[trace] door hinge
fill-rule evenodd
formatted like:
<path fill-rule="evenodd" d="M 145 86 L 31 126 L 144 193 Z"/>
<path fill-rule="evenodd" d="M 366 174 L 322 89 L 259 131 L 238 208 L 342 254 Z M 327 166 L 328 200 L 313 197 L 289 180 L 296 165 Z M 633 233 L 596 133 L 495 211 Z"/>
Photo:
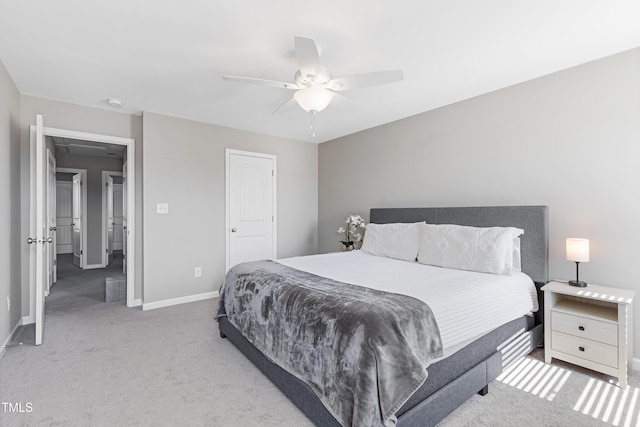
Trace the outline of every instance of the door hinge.
<path fill-rule="evenodd" d="M 83 250 L 81 250 L 80 252 L 81 256 L 83 254 Z"/>
<path fill-rule="evenodd" d="M 274 170 L 272 170 L 272 176 L 274 176 Z"/>

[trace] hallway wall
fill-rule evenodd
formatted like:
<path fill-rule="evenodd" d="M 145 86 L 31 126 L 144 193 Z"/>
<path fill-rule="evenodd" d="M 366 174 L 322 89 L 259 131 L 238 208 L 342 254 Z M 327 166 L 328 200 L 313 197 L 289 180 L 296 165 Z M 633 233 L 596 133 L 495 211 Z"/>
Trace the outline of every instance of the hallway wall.
<path fill-rule="evenodd" d="M 0 61 L 0 202 L 0 243 L 0 306 L 0 357 L 11 333 L 21 320 L 22 315 L 21 302 L 21 294 L 20 249 L 25 249 L 29 246 L 21 240 L 20 231 L 18 226 L 20 214 L 20 94 L 8 73 Z M 11 301 L 10 309 L 6 306 L 8 296 Z"/>

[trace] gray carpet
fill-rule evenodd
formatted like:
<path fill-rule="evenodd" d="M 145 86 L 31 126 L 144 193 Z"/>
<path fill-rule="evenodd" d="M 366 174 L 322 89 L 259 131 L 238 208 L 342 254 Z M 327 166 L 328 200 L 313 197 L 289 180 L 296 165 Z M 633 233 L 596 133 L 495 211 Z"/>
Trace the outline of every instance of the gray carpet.
<path fill-rule="evenodd" d="M 0 408 L 1 426 L 225 426 L 309 426 L 313 425 L 270 382 L 227 341 L 219 338 L 216 324 L 212 319 L 215 299 L 149 311 L 126 308 L 122 302 L 104 303 L 104 278 L 95 270 L 84 271 L 61 265 L 59 281 L 48 298 L 44 345 L 33 347 L 33 327 L 23 327 L 0 361 L 0 402 L 22 403 L 23 410 L 30 402 L 31 412 L 13 413 Z M 475 396 L 441 423 L 441 426 L 581 426 L 597 425 L 637 426 L 640 403 L 640 376 L 636 373 L 629 377 L 630 386 L 626 393 L 609 384 L 606 376 L 555 361 L 551 366 L 542 363 L 542 351 L 538 350 L 491 384 L 488 396 Z"/>

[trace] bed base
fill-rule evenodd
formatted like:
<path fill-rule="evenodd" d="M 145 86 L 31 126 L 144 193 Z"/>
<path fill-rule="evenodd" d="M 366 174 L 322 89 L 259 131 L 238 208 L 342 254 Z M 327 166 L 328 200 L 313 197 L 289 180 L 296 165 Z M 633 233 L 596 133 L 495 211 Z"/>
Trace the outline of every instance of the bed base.
<path fill-rule="evenodd" d="M 487 395 L 489 383 L 498 377 L 505 367 L 532 351 L 543 342 L 543 325 L 535 325 L 531 329 L 525 330 L 502 341 L 502 345 L 494 346 L 498 350 L 483 358 L 460 375 L 450 379 L 443 385 L 437 385 L 436 390 L 422 400 L 411 399 L 400 409 L 397 426 L 402 427 L 434 426 L 475 394 Z M 336 419 L 326 409 L 308 385 L 270 361 L 247 340 L 240 333 L 224 316 L 219 319 L 220 336 L 228 339 L 250 360 L 311 420 L 319 427 L 340 426 Z M 489 334 L 492 338 L 484 342 L 484 348 L 491 341 L 510 333 L 513 321 Z M 447 358 L 429 367 L 429 372 L 441 362 L 447 362 Z M 475 352 L 477 348 L 469 346 L 470 352 Z M 485 337 L 478 339 L 474 344 L 481 342 Z M 428 378 L 425 387 L 430 382 Z M 437 377 L 436 370 L 433 377 Z M 510 346 L 509 343 L 518 343 Z"/>

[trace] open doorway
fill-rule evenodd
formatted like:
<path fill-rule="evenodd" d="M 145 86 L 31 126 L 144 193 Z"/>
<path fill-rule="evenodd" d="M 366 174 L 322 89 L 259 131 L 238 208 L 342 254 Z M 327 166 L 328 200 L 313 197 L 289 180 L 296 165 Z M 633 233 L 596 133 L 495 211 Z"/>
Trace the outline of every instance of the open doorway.
<path fill-rule="evenodd" d="M 47 282 L 47 271 L 53 264 L 47 255 L 51 252 L 48 248 L 58 246 L 53 244 L 57 231 L 55 225 L 51 228 L 47 222 L 47 203 L 55 194 L 56 185 L 46 185 L 47 167 L 46 159 L 49 152 L 54 153 L 52 158 L 60 167 L 65 167 L 62 150 L 78 149 L 91 151 L 95 154 L 99 150 L 107 156 L 111 156 L 110 152 L 120 150 L 123 154 L 123 158 L 119 160 L 120 171 L 126 160 L 127 186 L 126 194 L 127 200 L 125 214 L 128 218 L 128 223 L 126 244 L 128 253 L 127 274 L 125 281 L 126 305 L 130 307 L 135 305 L 134 261 L 135 247 L 135 203 L 135 184 L 134 180 L 135 150 L 135 143 L 134 139 L 117 137 L 44 127 L 42 116 L 36 115 L 36 125 L 30 127 L 31 141 L 31 216 L 30 236 L 26 241 L 33 246 L 30 252 L 30 286 L 29 291 L 31 307 L 30 316 L 35 324 L 35 340 L 36 346 L 43 341 L 45 297 L 48 293 Z M 79 270 L 84 271 L 103 268 L 101 248 L 102 238 L 92 242 L 89 236 L 91 209 L 87 208 L 87 212 L 83 222 L 87 222 L 87 235 L 86 244 L 81 250 L 81 255 L 87 257 Z M 99 202 L 98 219 L 99 235 L 101 235 L 102 206 L 101 199 L 102 192 L 100 187 L 98 198 Z M 98 252 L 92 255 L 90 249 L 94 245 L 98 248 Z M 87 183 L 91 181 L 91 172 L 87 169 Z M 61 267 L 57 262 L 58 281 Z M 111 166 L 109 170 L 119 168 Z M 91 199 L 88 191 L 87 200 Z"/>
<path fill-rule="evenodd" d="M 84 249 L 87 245 L 86 238 L 87 234 L 85 217 L 87 219 L 87 186 L 83 183 L 87 182 L 87 169 L 60 167 L 56 168 L 56 191 L 55 195 L 56 213 L 56 226 L 55 247 L 57 255 L 71 254 L 72 263 L 82 269 L 87 265 L 86 256 Z"/>
<path fill-rule="evenodd" d="M 126 273 L 123 269 L 123 240 L 124 196 L 122 179 L 125 153 L 125 146 L 55 136 L 46 138 L 48 146 L 54 146 L 58 166 L 56 188 L 60 190 L 56 195 L 57 228 L 56 243 L 57 258 L 56 262 L 60 269 L 63 291 L 69 300 L 76 296 L 74 292 L 90 296 L 84 301 L 103 300 L 108 303 L 126 301 Z M 96 270 L 90 275 L 78 270 Z M 66 302 L 61 300 L 56 305 L 59 309 Z M 51 298 L 57 297 L 55 290 Z"/>

